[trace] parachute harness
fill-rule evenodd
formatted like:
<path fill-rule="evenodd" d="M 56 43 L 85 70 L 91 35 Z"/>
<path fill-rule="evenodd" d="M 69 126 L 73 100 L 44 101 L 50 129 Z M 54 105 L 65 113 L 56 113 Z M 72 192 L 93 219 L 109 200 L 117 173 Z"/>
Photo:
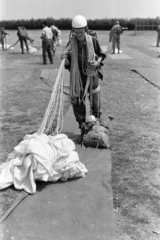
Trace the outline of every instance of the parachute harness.
<path fill-rule="evenodd" d="M 40 135 L 45 133 L 48 134 L 52 135 L 56 135 L 60 133 L 63 127 L 63 115 L 64 99 L 63 92 L 64 78 L 65 60 L 64 58 L 61 62 L 61 63 L 55 83 L 52 91 L 49 103 L 40 126 L 37 132 Z M 84 101 L 85 103 L 85 99 L 90 85 L 90 102 L 92 107 L 92 96 L 95 92 L 99 91 L 99 87 L 93 91 L 92 89 L 93 87 L 93 77 L 97 75 L 97 71 L 95 68 L 94 72 L 89 66 L 89 65 L 85 67 L 85 73 L 87 76 L 87 80 L 82 99 L 80 99 L 80 95 L 83 88 L 79 70 L 78 65 L 78 55 L 77 40 L 73 37 L 70 44 L 67 47 L 65 51 L 66 52 L 72 55 L 71 59 L 70 78 L 70 100 L 71 100 L 78 97 L 79 98 L 79 102 Z M 92 39 L 88 34 L 86 34 L 87 50 L 87 59 L 90 61 L 94 61 L 95 57 L 95 54 Z"/>

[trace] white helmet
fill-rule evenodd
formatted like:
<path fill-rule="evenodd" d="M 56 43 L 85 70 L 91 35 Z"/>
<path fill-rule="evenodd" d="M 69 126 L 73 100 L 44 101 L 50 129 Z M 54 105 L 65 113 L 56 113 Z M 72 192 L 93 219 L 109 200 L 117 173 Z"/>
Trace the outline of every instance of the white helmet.
<path fill-rule="evenodd" d="M 85 17 L 82 16 L 82 15 L 78 15 L 74 17 L 72 21 L 72 27 L 75 28 L 79 29 L 80 28 L 85 28 L 87 26 L 87 22 L 85 18 Z"/>

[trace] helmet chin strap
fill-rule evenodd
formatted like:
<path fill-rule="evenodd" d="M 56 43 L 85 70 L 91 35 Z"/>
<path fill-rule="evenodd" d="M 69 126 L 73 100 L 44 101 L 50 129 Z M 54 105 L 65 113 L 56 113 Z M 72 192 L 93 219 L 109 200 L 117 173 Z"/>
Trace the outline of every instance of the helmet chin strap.
<path fill-rule="evenodd" d="M 74 29 L 76 28 L 72 28 L 69 35 L 69 41 L 70 41 L 74 34 Z M 85 28 L 85 32 L 88 34 L 89 34 L 89 30 L 87 25 Z"/>
<path fill-rule="evenodd" d="M 85 26 L 87 27 L 83 27 L 85 28 L 85 32 L 88 33 L 88 26 Z M 72 28 L 73 33 L 74 31 L 74 29 L 77 29 L 75 28 Z M 83 29 L 81 28 L 77 28 L 78 29 Z"/>

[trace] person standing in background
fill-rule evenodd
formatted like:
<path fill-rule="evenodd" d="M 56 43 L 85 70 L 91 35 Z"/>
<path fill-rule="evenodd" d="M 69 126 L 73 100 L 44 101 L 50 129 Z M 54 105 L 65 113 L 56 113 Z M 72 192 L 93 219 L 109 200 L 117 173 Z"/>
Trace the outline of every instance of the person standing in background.
<path fill-rule="evenodd" d="M 43 24 L 43 28 L 41 37 L 42 41 L 42 48 L 43 64 L 47 64 L 47 53 L 51 64 L 53 64 L 53 60 L 52 47 L 52 39 L 53 35 L 51 29 L 47 26 L 47 22 L 45 21 L 41 24 Z"/>
<path fill-rule="evenodd" d="M 5 47 L 6 35 L 10 35 L 9 34 L 5 32 L 5 27 L 0 27 L 0 41 L 2 45 L 2 49 L 5 50 Z"/>
<path fill-rule="evenodd" d="M 27 39 L 28 39 L 28 35 L 25 27 L 23 26 L 19 27 L 18 28 L 17 35 L 19 39 L 20 43 L 21 53 L 24 54 L 24 45 L 25 43 L 27 53 L 29 53 L 29 49 Z"/>
<path fill-rule="evenodd" d="M 120 52 L 120 36 L 123 32 L 123 30 L 121 26 L 119 25 L 119 21 L 116 21 L 115 25 L 113 26 L 110 32 L 110 35 L 109 42 L 112 42 L 112 50 L 113 50 L 112 54 L 115 54 L 115 49 L 117 44 L 118 52 L 119 54 Z"/>
<path fill-rule="evenodd" d="M 156 32 L 157 30 L 157 37 L 156 46 L 159 47 L 160 41 L 160 25 L 158 25 Z"/>
<path fill-rule="evenodd" d="M 59 31 L 57 27 L 53 24 L 53 21 L 50 26 L 51 32 L 52 30 L 52 36 L 53 34 L 52 39 L 52 48 L 53 54 L 55 54 L 56 48 L 58 44 L 58 37 Z"/>

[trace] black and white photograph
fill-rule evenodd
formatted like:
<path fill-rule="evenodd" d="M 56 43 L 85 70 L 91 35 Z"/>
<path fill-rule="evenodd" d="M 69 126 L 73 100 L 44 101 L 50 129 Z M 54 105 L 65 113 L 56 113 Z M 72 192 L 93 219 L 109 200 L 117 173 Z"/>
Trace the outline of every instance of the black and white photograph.
<path fill-rule="evenodd" d="M 0 0 L 0 240 L 160 240 L 160 0 L 28 0 Z"/>

